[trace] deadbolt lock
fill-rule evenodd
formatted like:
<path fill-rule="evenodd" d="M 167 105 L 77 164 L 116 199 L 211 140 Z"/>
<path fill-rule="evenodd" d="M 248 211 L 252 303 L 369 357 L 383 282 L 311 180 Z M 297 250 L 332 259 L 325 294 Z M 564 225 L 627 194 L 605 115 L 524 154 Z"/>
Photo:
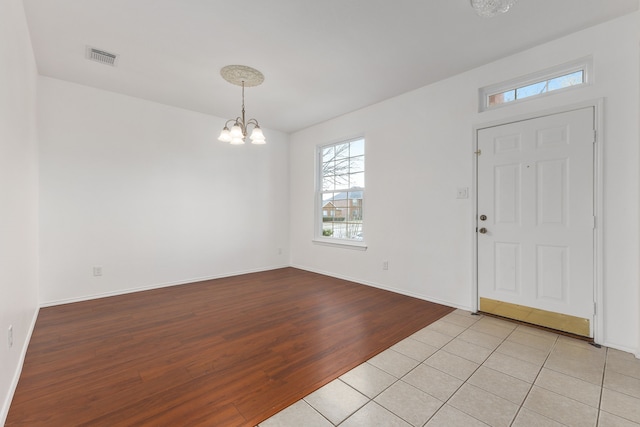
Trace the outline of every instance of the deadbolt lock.
<path fill-rule="evenodd" d="M 481 221 L 485 221 L 487 220 L 487 216 L 485 215 L 481 215 L 480 218 Z"/>

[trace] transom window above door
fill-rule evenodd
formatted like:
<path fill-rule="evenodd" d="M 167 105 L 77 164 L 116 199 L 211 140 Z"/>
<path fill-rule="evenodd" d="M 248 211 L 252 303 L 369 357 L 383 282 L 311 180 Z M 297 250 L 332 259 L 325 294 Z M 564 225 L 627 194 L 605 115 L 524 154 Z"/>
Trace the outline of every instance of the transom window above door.
<path fill-rule="evenodd" d="M 483 111 L 525 100 L 547 95 L 554 92 L 582 86 L 590 83 L 592 62 L 591 58 L 584 58 L 579 60 L 505 82 L 481 88 L 479 92 L 479 111 Z"/>

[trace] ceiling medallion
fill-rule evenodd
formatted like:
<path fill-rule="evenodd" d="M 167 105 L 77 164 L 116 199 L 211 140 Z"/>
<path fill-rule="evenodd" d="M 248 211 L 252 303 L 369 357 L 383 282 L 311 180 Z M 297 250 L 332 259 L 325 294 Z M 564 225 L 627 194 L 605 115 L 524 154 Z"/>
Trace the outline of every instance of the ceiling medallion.
<path fill-rule="evenodd" d="M 471 0 L 471 4 L 474 9 L 479 16 L 486 17 L 492 17 L 498 14 L 507 12 L 514 4 L 518 0 Z"/>
<path fill-rule="evenodd" d="M 229 65 L 224 67 L 220 71 L 221 75 L 226 81 L 235 85 L 242 86 L 243 82 L 245 87 L 253 87 L 262 84 L 264 80 L 264 76 L 261 72 L 254 68 L 242 65 Z"/>

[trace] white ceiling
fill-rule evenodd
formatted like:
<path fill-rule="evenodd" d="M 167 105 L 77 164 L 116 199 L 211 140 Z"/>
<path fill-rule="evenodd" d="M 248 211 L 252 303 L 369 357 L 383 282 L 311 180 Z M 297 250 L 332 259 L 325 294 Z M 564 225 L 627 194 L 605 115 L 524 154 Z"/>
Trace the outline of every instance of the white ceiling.
<path fill-rule="evenodd" d="M 263 127 L 291 132 L 412 90 L 533 46 L 637 10 L 639 0 L 521 0 L 506 14 L 489 19 L 478 17 L 466 0 L 93 0 L 23 0 L 39 72 L 44 75 L 225 118 L 235 117 L 240 113 L 241 89 L 224 81 L 218 72 L 224 65 L 239 64 L 255 67 L 265 74 L 265 82 L 260 86 L 246 89 L 247 116 L 257 118 Z M 86 45 L 119 54 L 116 68 L 85 60 Z"/>

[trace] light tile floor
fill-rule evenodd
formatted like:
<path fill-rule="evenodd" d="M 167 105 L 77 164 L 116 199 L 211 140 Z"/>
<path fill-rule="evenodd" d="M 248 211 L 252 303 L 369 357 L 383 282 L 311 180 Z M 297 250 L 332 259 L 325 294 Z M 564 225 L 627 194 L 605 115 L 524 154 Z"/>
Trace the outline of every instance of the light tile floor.
<path fill-rule="evenodd" d="M 640 426 L 640 361 L 631 354 L 608 348 L 597 348 L 579 340 L 486 316 L 475 316 L 465 311 L 457 310 L 388 349 L 260 424 L 260 427 L 345 427 L 442 426 L 451 427 L 496 426 L 594 426 L 609 427 Z"/>

